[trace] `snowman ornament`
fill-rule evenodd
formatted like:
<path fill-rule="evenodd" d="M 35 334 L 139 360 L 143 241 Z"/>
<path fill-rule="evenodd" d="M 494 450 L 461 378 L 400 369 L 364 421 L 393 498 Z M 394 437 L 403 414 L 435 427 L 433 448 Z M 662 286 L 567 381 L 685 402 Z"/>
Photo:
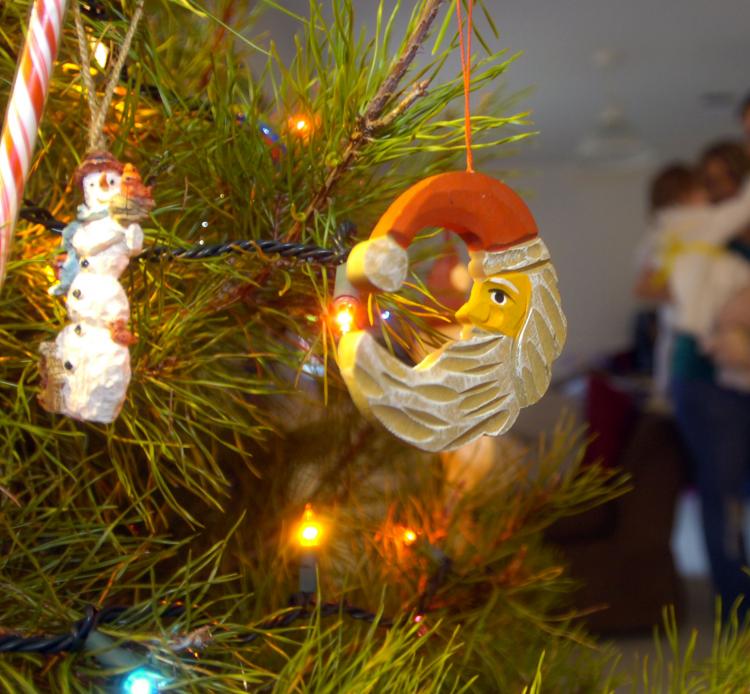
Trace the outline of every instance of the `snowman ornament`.
<path fill-rule="evenodd" d="M 107 152 L 93 152 L 86 157 L 76 173 L 75 181 L 82 189 L 85 201 L 78 209 L 77 220 L 67 227 L 63 234 L 63 247 L 68 254 L 58 283 L 49 292 L 58 295 L 65 290 L 69 322 L 52 342 L 43 343 L 40 348 L 42 385 L 40 401 L 45 409 L 85 421 L 109 423 L 116 419 L 126 397 L 131 375 L 128 346 L 135 341 L 128 328 L 129 304 L 124 290 L 118 281 L 131 259 L 142 250 L 143 232 L 138 222 L 145 217 L 153 206 L 151 190 L 142 184 L 136 170 L 130 165 L 124 165 Z"/>

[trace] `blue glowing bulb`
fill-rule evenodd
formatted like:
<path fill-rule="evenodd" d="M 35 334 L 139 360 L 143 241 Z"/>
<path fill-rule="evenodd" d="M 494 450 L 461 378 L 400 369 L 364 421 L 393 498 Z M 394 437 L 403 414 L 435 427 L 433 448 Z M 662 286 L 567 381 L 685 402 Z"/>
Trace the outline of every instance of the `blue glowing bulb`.
<path fill-rule="evenodd" d="M 164 682 L 165 678 L 158 674 L 145 668 L 138 668 L 129 674 L 123 682 L 122 689 L 123 694 L 156 694 L 160 688 L 160 684 Z"/>
<path fill-rule="evenodd" d="M 279 138 L 278 134 L 268 125 L 265 123 L 261 122 L 257 124 L 261 133 L 264 137 L 267 144 L 274 144 L 278 142 Z"/>

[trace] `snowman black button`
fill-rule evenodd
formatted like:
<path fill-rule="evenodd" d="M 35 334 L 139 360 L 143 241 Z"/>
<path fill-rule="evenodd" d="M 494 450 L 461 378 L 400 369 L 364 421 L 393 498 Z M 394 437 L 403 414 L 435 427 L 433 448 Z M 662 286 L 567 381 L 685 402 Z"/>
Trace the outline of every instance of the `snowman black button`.
<path fill-rule="evenodd" d="M 82 295 L 82 293 L 80 289 L 76 289 L 72 291 L 72 296 L 77 299 L 80 299 Z"/>
<path fill-rule="evenodd" d="M 71 362 L 69 361 L 65 361 L 63 365 L 65 369 L 70 371 L 71 370 L 73 369 L 73 366 Z"/>
<path fill-rule="evenodd" d="M 83 259 L 85 260 L 82 260 L 81 265 L 82 268 L 88 268 L 90 264 L 88 260 L 87 259 Z"/>

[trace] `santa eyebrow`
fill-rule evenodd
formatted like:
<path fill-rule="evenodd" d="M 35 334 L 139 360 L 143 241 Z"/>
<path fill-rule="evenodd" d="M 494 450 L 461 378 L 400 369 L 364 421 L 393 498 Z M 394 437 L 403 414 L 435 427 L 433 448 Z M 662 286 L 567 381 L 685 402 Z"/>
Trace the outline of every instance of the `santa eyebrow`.
<path fill-rule="evenodd" d="M 490 283 L 491 282 L 507 288 L 516 293 L 518 292 L 518 288 L 509 280 L 499 277 L 493 277 L 489 278 Z"/>

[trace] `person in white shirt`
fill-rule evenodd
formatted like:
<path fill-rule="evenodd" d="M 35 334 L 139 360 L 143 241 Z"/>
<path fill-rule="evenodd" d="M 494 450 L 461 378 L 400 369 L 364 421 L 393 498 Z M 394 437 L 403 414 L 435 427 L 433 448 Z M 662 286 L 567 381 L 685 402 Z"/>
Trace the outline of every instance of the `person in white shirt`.
<path fill-rule="evenodd" d="M 649 238 L 651 282 L 657 285 L 661 282 L 667 290 L 671 308 L 670 322 L 674 330 L 692 336 L 703 353 L 709 354 L 719 328 L 719 315 L 724 306 L 739 292 L 750 285 L 750 263 L 725 246 L 750 224 L 750 183 L 746 183 L 736 196 L 714 205 L 709 205 L 705 190 L 701 186 L 697 175 L 682 165 L 672 165 L 657 175 L 652 187 L 652 206 L 662 205 L 655 210 L 654 229 Z M 728 368 L 720 368 L 719 383 L 744 390 L 750 390 L 750 374 Z"/>
<path fill-rule="evenodd" d="M 747 564 L 742 518 L 744 494 L 750 471 L 750 391 L 739 384 L 727 385 L 732 375 L 726 364 L 715 358 L 715 341 L 723 329 L 725 307 L 748 288 L 749 249 L 742 241 L 747 220 L 750 192 L 745 184 L 750 173 L 750 160 L 743 143 L 720 142 L 707 149 L 701 158 L 700 179 L 712 204 L 710 209 L 697 200 L 665 213 L 659 217 L 656 237 L 660 242 L 660 260 L 675 309 L 676 332 L 671 367 L 671 391 L 675 420 L 693 464 L 693 478 L 700 496 L 705 540 L 715 588 L 721 597 L 723 616 L 729 618 L 734 603 L 741 596 L 750 596 L 750 577 L 743 571 Z M 741 622 L 748 612 L 750 602 L 746 598 L 737 610 Z"/>

